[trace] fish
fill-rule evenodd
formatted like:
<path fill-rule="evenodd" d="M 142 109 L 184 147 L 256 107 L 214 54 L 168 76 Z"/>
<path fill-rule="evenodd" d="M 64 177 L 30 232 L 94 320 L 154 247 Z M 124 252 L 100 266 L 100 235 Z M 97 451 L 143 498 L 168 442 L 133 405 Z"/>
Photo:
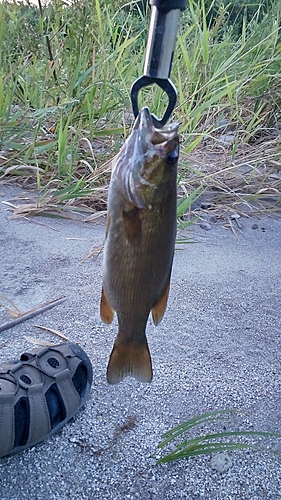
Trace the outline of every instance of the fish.
<path fill-rule="evenodd" d="M 146 326 L 150 312 L 155 326 L 159 324 L 164 314 L 167 304 L 174 253 L 177 224 L 177 169 L 179 149 L 178 124 L 173 123 L 160 129 L 155 128 L 149 109 L 144 107 L 138 114 L 131 133 L 113 161 L 111 177 L 108 192 L 107 217 L 102 273 L 102 290 L 100 306 L 100 315 L 103 322 L 107 324 L 112 323 L 116 311 L 118 322 L 118 331 L 109 360 L 107 371 L 107 380 L 109 384 L 116 384 L 122 381 L 124 377 L 130 376 L 143 383 L 151 382 L 153 375 L 151 357 L 146 336 Z"/>

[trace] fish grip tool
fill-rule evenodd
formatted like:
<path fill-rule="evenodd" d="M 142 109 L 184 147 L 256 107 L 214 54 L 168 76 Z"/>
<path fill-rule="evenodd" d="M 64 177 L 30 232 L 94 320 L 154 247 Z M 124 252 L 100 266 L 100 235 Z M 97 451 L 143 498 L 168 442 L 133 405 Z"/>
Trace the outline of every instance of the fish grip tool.
<path fill-rule="evenodd" d="M 171 115 L 177 100 L 177 91 L 174 85 L 170 79 L 170 75 L 177 33 L 180 14 L 186 7 L 187 0 L 150 0 L 151 10 L 151 15 L 149 32 L 144 67 L 144 74 L 133 83 L 131 90 L 131 99 L 132 107 L 135 118 L 137 117 L 139 112 L 138 101 L 138 97 L 140 90 L 149 85 L 155 84 L 161 88 L 168 95 L 168 104 L 165 113 L 161 119 L 157 118 L 154 114 L 151 114 L 154 126 L 157 128 L 163 127 Z"/>

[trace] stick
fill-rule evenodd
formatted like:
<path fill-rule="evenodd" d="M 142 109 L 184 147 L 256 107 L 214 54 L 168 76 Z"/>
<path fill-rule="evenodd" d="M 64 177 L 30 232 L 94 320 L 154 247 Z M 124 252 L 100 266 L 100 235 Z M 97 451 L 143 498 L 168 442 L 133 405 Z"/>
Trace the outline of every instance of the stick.
<path fill-rule="evenodd" d="M 52 68 L 54 61 L 49 35 L 47 34 L 46 33 L 45 37 L 48 51 L 50 63 L 50 68 Z M 38 0 L 38 2 L 40 13 L 43 22 L 43 10 L 41 0 Z M 55 68 L 54 70 L 53 68 L 53 74 L 55 82 L 58 83 L 58 81 Z"/>
<path fill-rule="evenodd" d="M 46 303 L 41 306 L 39 306 L 28 312 L 23 314 L 19 317 L 16 318 L 1 325 L 0 326 L 0 332 L 4 332 L 3 331 L 12 327 L 37 315 L 50 309 L 55 306 L 60 304 L 66 301 L 66 297 L 63 297 Z"/>
<path fill-rule="evenodd" d="M 69 341 L 68 337 L 65 336 L 65 335 L 58 331 L 48 327 L 37 325 L 32 325 L 35 327 L 46 331 L 58 336 L 63 339 L 67 341 Z"/>

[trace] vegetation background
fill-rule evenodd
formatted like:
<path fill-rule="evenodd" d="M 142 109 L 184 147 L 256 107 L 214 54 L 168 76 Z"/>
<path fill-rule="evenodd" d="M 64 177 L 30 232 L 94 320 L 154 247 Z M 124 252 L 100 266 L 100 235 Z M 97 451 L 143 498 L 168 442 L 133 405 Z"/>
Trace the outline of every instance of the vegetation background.
<path fill-rule="evenodd" d="M 45 5 L 3 0 L 0 8 L 0 183 L 15 179 L 36 190 L 36 197 L 14 209 L 17 214 L 57 213 L 69 217 L 78 212 L 87 220 L 92 220 L 100 210 L 105 211 L 111 160 L 130 131 L 133 121 L 130 99 L 130 89 L 133 82 L 142 75 L 150 16 L 148 1 L 75 0 L 71 4 L 55 0 Z M 186 11 L 182 13 L 171 77 L 177 87 L 179 96 L 173 119 L 181 123 L 181 161 L 179 171 L 179 219 L 186 219 L 186 213 L 198 208 L 214 211 L 219 217 L 255 213 L 263 209 L 278 214 L 280 201 L 281 163 L 280 73 L 281 67 L 280 0 L 248 2 L 235 0 L 188 0 Z M 165 97 L 158 88 L 148 87 L 141 95 L 142 103 L 149 106 L 158 116 L 162 115 L 166 105 Z M 202 192 L 210 203 L 201 205 L 196 199 L 202 200 Z"/>

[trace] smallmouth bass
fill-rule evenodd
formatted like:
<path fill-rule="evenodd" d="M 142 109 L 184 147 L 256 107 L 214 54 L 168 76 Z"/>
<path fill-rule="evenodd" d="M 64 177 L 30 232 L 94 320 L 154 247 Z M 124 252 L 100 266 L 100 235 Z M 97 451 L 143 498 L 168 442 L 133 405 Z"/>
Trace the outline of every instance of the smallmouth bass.
<path fill-rule="evenodd" d="M 178 124 L 171 124 L 159 129 L 155 129 L 148 107 L 140 111 L 130 135 L 113 161 L 112 172 L 108 195 L 108 212 L 103 265 L 103 283 L 100 310 L 101 320 L 110 325 L 116 310 L 119 329 L 110 357 L 107 370 L 107 381 L 111 384 L 119 383 L 123 378 L 129 375 L 142 382 L 150 382 L 152 378 L 152 364 L 145 332 L 148 318 L 151 311 L 155 326 L 161 321 L 166 308 L 169 290 L 176 234 L 177 186 L 177 167 L 179 151 Z"/>

